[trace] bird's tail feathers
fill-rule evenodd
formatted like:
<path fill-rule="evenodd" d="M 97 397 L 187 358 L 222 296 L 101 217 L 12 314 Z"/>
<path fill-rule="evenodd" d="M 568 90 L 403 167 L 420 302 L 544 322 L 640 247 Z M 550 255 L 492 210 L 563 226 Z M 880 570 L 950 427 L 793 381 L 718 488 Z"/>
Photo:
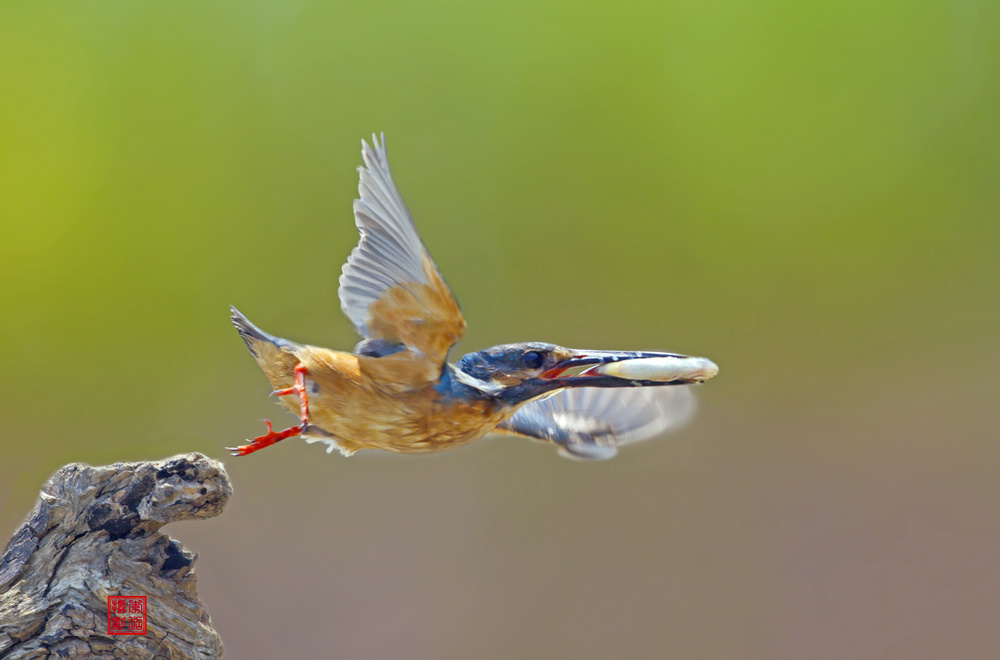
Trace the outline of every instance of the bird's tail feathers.
<path fill-rule="evenodd" d="M 249 351 L 256 357 L 260 357 L 259 346 L 261 342 L 268 342 L 277 346 L 287 342 L 279 338 L 273 336 L 261 330 L 252 323 L 237 309 L 231 305 L 231 319 L 240 336 L 244 341 Z"/>
<path fill-rule="evenodd" d="M 258 362 L 272 362 L 276 352 L 291 352 L 296 346 L 293 342 L 271 335 L 260 329 L 248 320 L 239 310 L 231 306 L 231 320 L 237 329 L 240 336 L 244 341 L 248 349 Z"/>
<path fill-rule="evenodd" d="M 232 321 L 249 350 L 275 389 L 283 389 L 291 386 L 296 365 L 300 362 L 299 355 L 300 345 L 264 332 L 253 324 L 234 307 L 231 307 Z"/>

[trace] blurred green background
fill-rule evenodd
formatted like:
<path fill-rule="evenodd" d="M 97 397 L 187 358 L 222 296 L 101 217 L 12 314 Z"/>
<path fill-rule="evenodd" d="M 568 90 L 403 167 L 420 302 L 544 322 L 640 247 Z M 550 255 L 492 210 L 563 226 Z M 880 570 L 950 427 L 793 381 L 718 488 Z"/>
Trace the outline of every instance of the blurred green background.
<path fill-rule="evenodd" d="M 12 533 L 53 471 L 71 461 L 101 464 L 199 451 L 215 457 L 262 430 L 258 417 L 284 418 L 227 318 L 232 303 L 270 332 L 304 342 L 348 349 L 356 339 L 335 298 L 340 267 L 357 239 L 351 214 L 361 138 L 385 130 L 395 178 L 471 326 L 456 354 L 510 341 L 541 340 L 579 347 L 664 349 L 711 357 L 722 373 L 698 391 L 702 409 L 690 427 L 596 465 L 563 461 L 549 446 L 498 438 L 434 457 L 334 456 L 295 440 L 243 460 L 226 459 L 237 493 L 221 519 L 167 529 L 199 554 L 200 592 L 232 657 L 889 658 L 987 657 L 1000 646 L 1000 417 L 995 400 L 1000 388 L 1000 5 L 989 1 L 665 2 L 354 3 L 301 0 L 52 3 L 17 1 L 0 3 L 0 532 Z"/>

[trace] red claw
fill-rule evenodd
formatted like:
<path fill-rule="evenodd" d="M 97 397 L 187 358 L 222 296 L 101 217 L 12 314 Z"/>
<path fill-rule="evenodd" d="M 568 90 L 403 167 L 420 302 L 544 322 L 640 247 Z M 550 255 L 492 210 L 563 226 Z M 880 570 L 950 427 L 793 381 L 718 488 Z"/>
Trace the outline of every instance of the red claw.
<path fill-rule="evenodd" d="M 267 429 L 267 433 L 254 439 L 249 444 L 236 447 L 225 448 L 235 456 L 244 456 L 269 446 L 286 438 L 298 435 L 305 430 L 305 424 L 294 426 L 279 432 L 275 432 L 270 421 L 266 419 L 262 420 L 266 425 Z"/>
<path fill-rule="evenodd" d="M 244 456 L 274 444 L 284 439 L 296 436 L 304 432 L 309 423 L 309 414 L 308 397 L 305 386 L 305 380 L 306 367 L 300 363 L 295 368 L 295 384 L 291 387 L 271 393 L 278 396 L 297 394 L 300 399 L 300 406 L 301 423 L 279 432 L 275 432 L 270 421 L 266 419 L 261 420 L 266 424 L 267 433 L 252 440 L 249 444 L 236 447 L 225 448 L 235 456 Z"/>

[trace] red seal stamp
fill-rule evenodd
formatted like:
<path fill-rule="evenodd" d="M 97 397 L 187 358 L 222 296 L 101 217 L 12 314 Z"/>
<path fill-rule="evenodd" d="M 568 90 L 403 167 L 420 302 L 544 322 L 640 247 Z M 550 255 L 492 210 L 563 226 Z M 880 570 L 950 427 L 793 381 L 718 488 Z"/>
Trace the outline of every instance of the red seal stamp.
<path fill-rule="evenodd" d="M 146 596 L 108 596 L 108 623 L 107 630 L 110 635 L 144 635 L 147 631 L 146 623 L 147 619 L 147 605 Z"/>

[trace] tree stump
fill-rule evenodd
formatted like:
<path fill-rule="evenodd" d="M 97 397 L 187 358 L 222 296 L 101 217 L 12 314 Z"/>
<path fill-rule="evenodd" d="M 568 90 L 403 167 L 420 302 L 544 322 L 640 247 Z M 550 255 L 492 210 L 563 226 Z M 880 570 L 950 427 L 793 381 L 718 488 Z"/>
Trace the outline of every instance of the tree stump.
<path fill-rule="evenodd" d="M 221 658 L 223 645 L 197 595 L 193 564 L 197 556 L 158 530 L 172 521 L 209 518 L 220 514 L 233 489 L 222 464 L 194 452 L 155 462 L 119 463 L 98 468 L 74 463 L 61 468 L 44 486 L 37 506 L 10 540 L 0 561 L 0 656 L 6 659 L 65 658 Z M 144 635 L 109 634 L 108 596 L 146 596 L 147 629 Z"/>

